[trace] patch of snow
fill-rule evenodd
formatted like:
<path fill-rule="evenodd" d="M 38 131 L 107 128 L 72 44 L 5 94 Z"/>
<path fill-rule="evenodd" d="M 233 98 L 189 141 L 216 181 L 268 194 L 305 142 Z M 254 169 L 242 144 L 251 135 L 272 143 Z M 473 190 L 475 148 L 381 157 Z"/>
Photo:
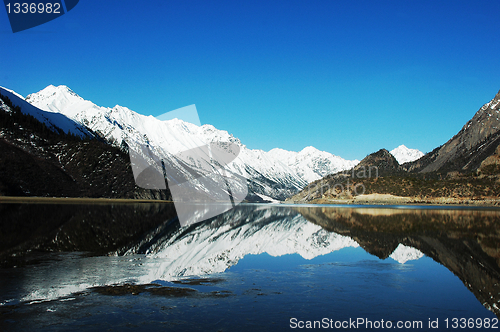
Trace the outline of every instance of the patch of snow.
<path fill-rule="evenodd" d="M 270 201 L 272 203 L 281 203 L 281 201 L 274 199 L 271 197 L 258 193 L 255 194 L 261 198 L 266 201 Z"/>
<path fill-rule="evenodd" d="M 405 146 L 405 145 L 401 145 L 389 152 L 396 158 L 396 159 L 400 165 L 401 164 L 408 162 L 414 161 L 424 156 L 424 153 L 416 149 L 410 149 Z"/>
<path fill-rule="evenodd" d="M 298 175 L 308 183 L 318 180 L 328 175 L 353 168 L 355 166 L 359 163 L 359 160 L 346 160 L 340 157 L 324 151 L 321 151 L 311 146 L 309 146 L 298 152 L 288 151 L 277 148 L 270 150 L 267 154 L 276 160 L 278 160 L 296 171 Z"/>
<path fill-rule="evenodd" d="M 394 251 L 389 257 L 390 257 L 395 260 L 401 264 L 403 264 L 410 260 L 417 260 L 425 255 L 422 252 L 417 249 L 401 244 L 399 244 L 397 248 Z"/>

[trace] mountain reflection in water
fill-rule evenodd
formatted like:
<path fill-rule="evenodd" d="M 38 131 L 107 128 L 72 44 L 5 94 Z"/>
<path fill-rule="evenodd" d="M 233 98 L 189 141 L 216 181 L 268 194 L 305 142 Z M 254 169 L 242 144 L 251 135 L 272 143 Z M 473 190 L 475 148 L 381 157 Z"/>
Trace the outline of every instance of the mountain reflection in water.
<path fill-rule="evenodd" d="M 265 276 L 281 280 L 275 293 L 290 300 L 312 302 L 316 297 L 293 299 L 292 292 L 286 296 L 287 287 L 329 287 L 339 292 L 347 286 L 336 284 L 340 280 L 349 283 L 350 277 L 337 275 L 347 266 L 360 273 L 356 279 L 374 264 L 380 264 L 390 257 L 403 267 L 425 256 L 441 264 L 458 277 L 483 306 L 499 317 L 500 285 L 500 210 L 469 209 L 353 207 L 260 205 L 241 205 L 219 216 L 191 226 L 181 227 L 175 217 L 172 207 L 164 204 L 67 206 L 51 205 L 14 205 L 1 204 L 0 209 L 2 218 L 0 235 L 4 240 L 0 253 L 4 268 L 0 269 L 0 320 L 22 309 L 12 309 L 16 305 L 71 298 L 75 294 L 92 290 L 96 286 L 103 287 L 128 284 L 147 285 L 154 283 L 167 286 L 183 284 L 187 278 L 217 278 L 217 286 L 201 288 L 242 297 L 262 293 L 259 287 L 241 289 L 242 280 Z M 347 248 L 357 251 L 362 249 L 373 256 L 368 262 L 365 257 L 357 263 L 342 262 L 333 253 L 355 253 Z M 317 264 L 318 260 L 322 262 L 314 273 L 326 277 L 325 281 L 309 280 L 305 272 L 295 273 L 298 267 L 307 268 L 305 264 Z M 75 253 L 43 255 L 39 251 L 85 251 L 85 255 Z M 368 283 L 386 285 L 380 277 L 370 271 Z M 331 305 L 334 311 L 339 304 L 325 302 L 322 307 Z M 352 280 L 351 291 L 362 287 Z M 99 294 L 116 294 L 104 288 Z M 396 274 L 412 270 L 391 270 Z M 153 292 L 142 286 L 137 286 L 139 290 Z M 384 294 L 380 293 L 380 299 L 373 300 L 383 302 Z M 224 297 L 216 301 L 234 301 Z M 128 286 L 121 289 L 136 289 Z M 1 312 L 8 309 L 8 315 Z"/>

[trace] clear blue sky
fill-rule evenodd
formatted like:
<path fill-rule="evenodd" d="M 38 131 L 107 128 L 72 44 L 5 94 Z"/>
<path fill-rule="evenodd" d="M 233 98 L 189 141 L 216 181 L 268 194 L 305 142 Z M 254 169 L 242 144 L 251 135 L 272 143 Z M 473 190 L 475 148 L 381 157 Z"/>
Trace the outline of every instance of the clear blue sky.
<path fill-rule="evenodd" d="M 292 1 L 218 1 L 160 0 L 154 1 L 98 0 L 82 0 L 72 11 L 46 24 L 15 34 L 11 32 L 4 9 L 0 7 L 0 84 L 25 95 L 38 91 L 50 84 L 68 86 L 81 96 L 101 106 L 121 105 L 146 115 L 156 115 L 195 103 L 202 122 L 230 132 L 250 148 L 268 150 L 277 147 L 297 151 L 310 145 L 348 159 L 361 158 L 381 148 L 392 149 L 401 144 L 427 152 L 447 141 L 500 89 L 500 1 L 355 1 Z"/>

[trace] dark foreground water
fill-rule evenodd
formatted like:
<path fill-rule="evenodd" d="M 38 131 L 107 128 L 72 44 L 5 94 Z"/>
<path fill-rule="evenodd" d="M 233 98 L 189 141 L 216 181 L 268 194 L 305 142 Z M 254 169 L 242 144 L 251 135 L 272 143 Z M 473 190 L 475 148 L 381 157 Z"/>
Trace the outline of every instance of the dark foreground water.
<path fill-rule="evenodd" d="M 142 330 L 149 331 L 264 331 L 324 329 L 341 330 L 374 330 L 399 329 L 408 331 L 451 330 L 499 330 L 500 309 L 500 211 L 479 209 L 395 208 L 363 207 L 294 207 L 263 205 L 243 205 L 211 220 L 182 228 L 175 219 L 171 207 L 157 204 L 71 206 L 1 204 L 1 213 L 0 330 L 53 331 L 79 330 L 100 331 Z"/>

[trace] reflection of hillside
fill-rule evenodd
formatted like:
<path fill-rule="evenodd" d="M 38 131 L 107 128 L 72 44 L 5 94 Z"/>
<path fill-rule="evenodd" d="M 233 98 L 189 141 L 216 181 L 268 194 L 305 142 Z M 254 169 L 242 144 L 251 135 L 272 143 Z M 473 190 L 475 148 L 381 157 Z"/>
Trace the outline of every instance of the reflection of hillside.
<path fill-rule="evenodd" d="M 19 264 L 18 257 L 33 251 L 87 251 L 96 254 L 106 254 L 142 237 L 146 232 L 159 226 L 176 216 L 173 204 L 150 203 L 139 203 L 135 204 L 95 204 L 91 205 L 77 204 L 0 204 L 0 264 Z"/>
<path fill-rule="evenodd" d="M 327 230 L 353 238 L 367 251 L 381 258 L 387 258 L 400 243 L 409 246 L 416 248 L 443 265 L 460 278 L 484 306 L 493 311 L 496 315 L 500 317 L 500 308 L 498 304 L 500 300 L 500 212 L 494 211 L 472 210 L 405 210 L 319 207 L 315 208 L 299 208 L 294 208 L 308 220 L 321 226 Z"/>

